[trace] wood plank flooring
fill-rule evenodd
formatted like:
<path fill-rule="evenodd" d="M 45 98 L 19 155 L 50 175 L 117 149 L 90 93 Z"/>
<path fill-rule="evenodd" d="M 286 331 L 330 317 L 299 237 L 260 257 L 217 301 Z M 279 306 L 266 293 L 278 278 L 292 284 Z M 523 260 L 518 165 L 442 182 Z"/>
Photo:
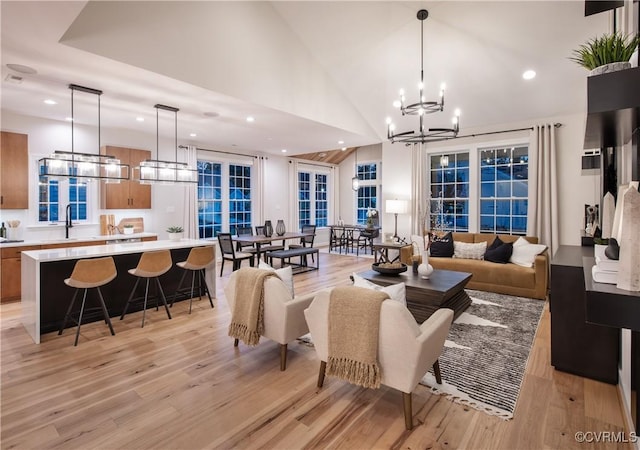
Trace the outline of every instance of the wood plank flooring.
<path fill-rule="evenodd" d="M 319 363 L 312 347 L 296 342 L 290 344 L 287 371 L 279 372 L 279 346 L 263 338 L 254 349 L 241 344 L 235 349 L 226 333 L 230 317 L 223 291 L 230 267 L 219 281 L 213 310 L 206 299 L 195 300 L 192 314 L 188 315 L 188 302 L 175 303 L 170 321 L 162 310 L 149 309 L 144 330 L 140 328 L 141 312 L 114 321 L 116 336 L 110 336 L 106 324 L 99 322 L 83 326 L 79 346 L 73 347 L 74 332 L 70 329 L 60 336 L 53 332 L 44 336 L 40 345 L 34 344 L 20 323 L 20 303 L 0 304 L 1 350 L 1 449 L 44 449 L 48 448 L 89 449 L 123 448 L 184 449 L 217 448 L 314 449 L 335 448 L 358 449 L 539 449 L 632 448 L 629 444 L 578 444 L 573 437 L 577 431 L 624 431 L 616 387 L 556 371 L 550 365 L 550 320 L 547 306 L 535 340 L 514 418 L 507 422 L 430 394 L 423 385 L 414 390 L 414 431 L 405 431 L 401 393 L 385 387 L 375 390 L 359 388 L 329 377 L 322 389 L 315 388 Z M 348 274 L 370 268 L 371 259 L 320 253 L 320 270 L 294 276 L 296 293 L 303 294 L 324 287 L 348 283 Z"/>

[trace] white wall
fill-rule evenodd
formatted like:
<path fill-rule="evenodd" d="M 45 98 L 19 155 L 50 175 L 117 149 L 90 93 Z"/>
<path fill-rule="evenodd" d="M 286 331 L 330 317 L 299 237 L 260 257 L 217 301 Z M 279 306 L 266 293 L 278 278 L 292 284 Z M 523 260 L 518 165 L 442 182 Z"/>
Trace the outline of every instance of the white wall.
<path fill-rule="evenodd" d="M 378 162 L 382 161 L 382 143 L 360 147 L 354 152 L 350 155 L 340 164 L 339 177 L 339 204 L 337 208 L 338 216 L 347 224 L 351 224 L 355 222 L 356 214 L 356 194 L 353 190 L 351 181 L 355 174 L 355 169 L 356 155 L 358 163 L 374 162 Z M 387 169 L 383 162 L 381 169 L 383 180 Z"/>

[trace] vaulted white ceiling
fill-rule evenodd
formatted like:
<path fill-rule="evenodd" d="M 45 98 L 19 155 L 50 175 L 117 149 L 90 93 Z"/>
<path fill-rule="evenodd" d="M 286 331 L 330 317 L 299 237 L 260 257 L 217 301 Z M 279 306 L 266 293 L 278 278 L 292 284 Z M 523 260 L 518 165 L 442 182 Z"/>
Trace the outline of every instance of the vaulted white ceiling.
<path fill-rule="evenodd" d="M 584 17 L 582 1 L 487 2 L 483 1 L 405 2 L 259 2 L 20 2 L 2 1 L 2 109 L 61 121 L 70 114 L 69 82 L 102 90 L 102 126 L 138 130 L 155 134 L 155 103 L 179 107 L 179 139 L 212 148 L 254 150 L 277 154 L 284 148 L 293 154 L 369 144 L 386 140 L 385 117 L 392 116 L 402 130 L 415 128 L 414 120 L 401 119 L 392 104 L 400 88 L 406 89 L 408 101 L 417 100 L 420 60 L 420 24 L 415 15 L 420 8 L 429 9 L 429 17 L 424 24 L 426 97 L 436 99 L 441 81 L 447 84 L 445 112 L 428 116 L 428 126 L 447 126 L 456 107 L 462 110 L 461 128 L 487 126 L 584 111 L 587 73 L 568 59 L 572 49 L 590 38 L 608 30 L 609 14 Z M 79 122 L 95 123 L 95 99 L 76 96 L 76 117 Z M 24 82 L 15 85 L 4 79 L 13 72 L 5 64 L 23 64 L 38 70 L 35 75 L 21 74 Z M 532 82 L 521 79 L 525 69 L 535 69 L 538 75 Z M 161 133 L 173 136 L 173 128 L 161 126 Z M 52 107 L 42 103 L 47 97 L 59 102 Z M 143 124 L 134 120 L 138 115 L 147 118 Z M 244 120 L 250 115 L 257 119 L 252 124 Z"/>

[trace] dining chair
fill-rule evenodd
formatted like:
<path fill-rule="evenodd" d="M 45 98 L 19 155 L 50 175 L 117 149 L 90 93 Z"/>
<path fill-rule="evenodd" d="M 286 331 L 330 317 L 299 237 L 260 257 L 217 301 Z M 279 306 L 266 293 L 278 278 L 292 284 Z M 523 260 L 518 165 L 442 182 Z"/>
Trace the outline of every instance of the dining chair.
<path fill-rule="evenodd" d="M 236 250 L 246 253 L 256 253 L 257 251 L 254 244 L 252 243 L 237 242 Z M 250 226 L 237 226 L 236 229 L 236 236 L 253 236 L 253 228 Z"/>
<path fill-rule="evenodd" d="M 225 261 L 232 261 L 232 270 L 234 271 L 240 268 L 242 261 L 248 259 L 251 267 L 254 266 L 255 255 L 247 252 L 237 252 L 233 244 L 232 235 L 229 233 L 218 233 L 217 236 L 220 249 L 222 253 L 222 259 L 220 275 L 222 277 Z"/>
<path fill-rule="evenodd" d="M 299 244 L 289 244 L 289 249 L 308 247 L 312 248 L 314 243 L 316 229 L 316 225 L 303 225 L 301 232 L 304 233 L 308 233 L 309 235 L 302 237 Z M 315 259 L 314 254 L 311 254 L 312 260 L 315 264 Z"/>
<path fill-rule="evenodd" d="M 282 241 L 282 244 L 278 244 L 262 245 L 261 248 L 261 253 L 264 254 L 264 262 L 268 262 L 267 252 L 272 251 L 285 250 L 284 241 Z M 264 235 L 264 226 L 255 226 L 256 235 Z M 277 240 L 277 236 L 272 236 L 273 240 Z"/>

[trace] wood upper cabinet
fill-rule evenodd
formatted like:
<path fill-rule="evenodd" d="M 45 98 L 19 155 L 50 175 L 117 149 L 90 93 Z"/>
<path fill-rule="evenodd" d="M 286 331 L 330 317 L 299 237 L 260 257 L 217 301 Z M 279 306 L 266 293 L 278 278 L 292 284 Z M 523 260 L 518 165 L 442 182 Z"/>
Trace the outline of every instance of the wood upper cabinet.
<path fill-rule="evenodd" d="M 142 184 L 136 181 L 130 180 L 117 183 L 111 183 L 101 182 L 100 193 L 101 200 L 100 207 L 103 209 L 151 209 L 151 186 Z M 120 159 L 121 163 L 130 165 L 130 174 L 132 174 L 134 166 L 138 166 L 141 161 L 151 158 L 151 151 L 129 148 L 110 146 L 105 146 L 101 148 L 101 154 L 106 155 L 110 155 Z"/>
<path fill-rule="evenodd" d="M 0 157 L 0 209 L 28 209 L 28 135 L 2 131 L 1 134 Z"/>

